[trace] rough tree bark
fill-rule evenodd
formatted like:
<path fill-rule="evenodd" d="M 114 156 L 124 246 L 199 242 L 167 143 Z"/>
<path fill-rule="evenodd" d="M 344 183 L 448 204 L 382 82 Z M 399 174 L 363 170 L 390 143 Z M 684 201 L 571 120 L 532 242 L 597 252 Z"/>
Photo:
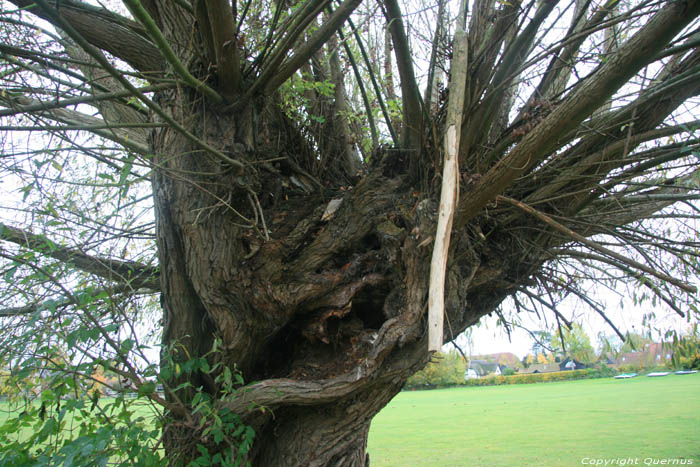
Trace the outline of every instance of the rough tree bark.
<path fill-rule="evenodd" d="M 145 0 L 140 2 L 154 21 L 152 30 L 72 1 L 62 1 L 59 10 L 92 44 L 123 59 L 146 76 L 177 74 L 177 59 L 203 84 L 155 88 L 148 105 L 155 128 L 134 148 L 151 158 L 163 323 L 164 361 L 180 362 L 207 355 L 216 339 L 222 352 L 207 356 L 223 367 L 240 370 L 248 384 L 235 399 L 218 399 L 218 407 L 230 409 L 256 430 L 256 441 L 248 459 L 255 465 L 367 466 L 367 436 L 372 418 L 428 359 L 426 324 L 431 255 L 437 219 L 444 126 L 444 104 L 429 123 L 421 105 L 397 1 L 384 2 L 396 48 L 404 107 L 404 147 L 378 150 L 358 175 L 353 168 L 323 171 L 318 160 L 334 160 L 335 154 L 317 154 L 307 136 L 278 106 L 278 86 L 313 57 L 359 2 L 346 0 L 301 44 L 304 31 L 331 2 L 308 1 L 281 27 L 282 35 L 258 64 L 239 59 L 237 22 L 215 17 L 204 0 L 195 0 L 190 11 L 184 2 Z M 572 218 L 585 204 L 556 205 L 569 181 L 555 179 L 583 158 L 609 147 L 595 135 L 581 135 L 581 147 L 591 141 L 591 151 L 571 146 L 569 159 L 556 159 L 556 151 L 575 138 L 571 134 L 699 12 L 697 0 L 663 9 L 589 78 L 536 119 L 530 118 L 528 131 L 504 124 L 502 102 L 512 103 L 507 93 L 531 50 L 539 27 L 555 9 L 555 2 L 541 2 L 525 30 L 515 35 L 517 5 L 486 0 L 473 18 L 469 34 L 469 75 L 462 78 L 467 94 L 454 127 L 461 128 L 460 168 L 463 197 L 451 238 L 446 274 L 444 336 L 448 341 L 498 307 L 507 296 L 534 283 L 534 276 L 553 255 L 554 249 L 573 241 L 597 249 L 596 244 L 582 238 L 597 233 L 572 222 L 563 227 L 551 217 L 573 206 Z M 187 422 L 186 410 L 194 392 L 187 388 L 166 394 L 169 401 L 186 405 L 171 412 L 164 433 L 165 447 L 173 462 L 189 462 L 197 456 L 199 443 L 214 453 L 226 449 L 203 435 L 201 426 Z M 664 87 L 654 102 L 670 102 L 658 119 L 638 128 L 649 131 L 685 99 L 700 92 L 696 83 L 685 83 L 674 102 Z M 188 382 L 217 399 L 221 392 L 212 375 L 172 376 L 169 387 Z M 606 152 L 606 171 L 588 175 L 577 193 L 590 193 L 618 161 L 619 152 Z M 140 276 L 148 271 L 124 262 L 110 268 L 138 276 L 142 287 L 159 288 Z M 538 207 L 547 215 L 515 200 L 544 197 L 555 201 Z M 695 50 L 672 70 L 678 75 L 695 66 Z M 176 58 L 163 59 L 155 34 L 162 34 Z M 526 178 L 537 164 L 555 167 L 543 176 Z M 545 95 L 560 91 L 561 70 L 557 70 Z M 621 112 L 604 116 L 618 129 L 626 117 Z M 116 28 L 122 33 L 117 45 L 103 38 Z M 621 146 L 627 135 L 615 133 L 613 142 Z M 502 47 L 505 64 L 493 70 Z M 347 135 L 335 145 L 350 151 Z M 19 7 L 31 6 L 30 0 L 12 0 Z M 639 265 L 611 255 L 621 264 Z M 671 203 L 660 202 L 649 213 Z M 554 180 L 543 189 L 541 179 Z M 603 20 L 594 13 L 593 25 Z M 478 110 L 462 118 L 460 112 Z M 19 238 L 15 231 L 2 234 Z"/>

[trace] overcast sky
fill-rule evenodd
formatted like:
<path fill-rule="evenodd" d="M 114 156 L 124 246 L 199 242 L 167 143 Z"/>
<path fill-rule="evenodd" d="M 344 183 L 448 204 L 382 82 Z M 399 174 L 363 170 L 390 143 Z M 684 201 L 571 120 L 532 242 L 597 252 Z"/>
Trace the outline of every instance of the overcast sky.
<path fill-rule="evenodd" d="M 647 334 L 650 330 L 655 341 L 660 342 L 664 332 L 671 329 L 682 332 L 689 328 L 688 320 L 682 318 L 665 306 L 654 305 L 650 302 L 634 305 L 630 298 L 607 292 L 599 300 L 606 305 L 605 312 L 622 333 L 634 332 Z M 517 327 L 511 329 L 510 341 L 504 327 L 497 324 L 497 315 L 482 317 L 480 326 L 472 327 L 472 355 L 480 355 L 503 352 L 511 352 L 521 359 L 531 351 L 534 341 L 526 331 Z M 610 338 L 615 337 L 615 332 L 607 325 L 603 319 L 592 310 L 574 300 L 566 299 L 558 309 L 561 313 L 569 319 L 582 325 L 591 338 L 591 343 L 597 352 L 599 348 L 598 334 L 602 332 Z M 556 321 L 551 313 L 545 312 L 544 320 L 538 320 L 536 316 L 520 313 L 521 325 L 533 331 L 555 326 Z M 656 316 L 650 324 L 644 324 L 644 315 L 654 311 Z M 466 339 L 462 336 L 458 341 L 463 350 L 467 351 Z M 443 348 L 447 350 L 453 348 L 450 343 Z"/>

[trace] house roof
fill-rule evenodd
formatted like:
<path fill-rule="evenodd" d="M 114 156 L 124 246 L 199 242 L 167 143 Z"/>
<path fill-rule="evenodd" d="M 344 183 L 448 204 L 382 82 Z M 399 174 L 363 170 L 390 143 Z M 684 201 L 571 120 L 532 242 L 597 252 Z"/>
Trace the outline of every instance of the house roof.
<path fill-rule="evenodd" d="M 500 353 L 488 354 L 484 355 L 474 356 L 474 359 L 497 363 L 501 364 L 501 366 L 506 366 L 514 368 L 521 368 L 522 364 L 521 360 L 514 354 L 509 352 L 502 352 Z"/>
<path fill-rule="evenodd" d="M 494 372 L 501 367 L 500 366 L 498 363 L 487 363 L 481 365 L 483 369 L 489 372 Z"/>
<path fill-rule="evenodd" d="M 560 362 L 559 361 L 560 365 L 564 365 L 570 362 L 574 362 L 577 366 L 584 366 L 585 364 L 577 359 L 570 356 L 567 356 L 566 359 L 565 359 Z"/>
<path fill-rule="evenodd" d="M 492 363 L 486 362 L 482 360 L 472 360 L 469 368 L 474 370 L 478 375 L 482 376 L 493 373 L 498 369 L 499 365 L 498 363 Z"/>
<path fill-rule="evenodd" d="M 529 367 L 522 370 L 519 372 L 526 374 L 538 372 L 541 373 L 560 371 L 560 363 L 546 363 L 544 364 L 538 364 L 530 365 Z"/>
<path fill-rule="evenodd" d="M 618 366 L 625 365 L 642 365 L 649 364 L 653 365 L 655 362 L 669 360 L 673 354 L 673 350 L 669 348 L 668 344 L 660 343 L 652 343 L 645 345 L 644 349 L 636 352 L 627 352 L 619 354 L 614 360 L 614 365 Z"/>

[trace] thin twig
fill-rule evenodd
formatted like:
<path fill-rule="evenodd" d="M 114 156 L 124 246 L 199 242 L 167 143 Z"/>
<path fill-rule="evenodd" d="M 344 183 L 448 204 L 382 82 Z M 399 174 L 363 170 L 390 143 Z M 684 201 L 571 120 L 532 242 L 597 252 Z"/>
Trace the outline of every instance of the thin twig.
<path fill-rule="evenodd" d="M 633 267 L 662 280 L 668 282 L 685 291 L 691 293 L 697 292 L 697 288 L 685 282 L 653 269 L 648 266 L 626 257 L 595 242 L 586 238 L 561 224 L 545 214 L 521 202 L 514 199 L 499 195 L 496 200 L 509 203 L 536 217 L 561 233 L 603 254 L 611 257 L 622 263 Z"/>

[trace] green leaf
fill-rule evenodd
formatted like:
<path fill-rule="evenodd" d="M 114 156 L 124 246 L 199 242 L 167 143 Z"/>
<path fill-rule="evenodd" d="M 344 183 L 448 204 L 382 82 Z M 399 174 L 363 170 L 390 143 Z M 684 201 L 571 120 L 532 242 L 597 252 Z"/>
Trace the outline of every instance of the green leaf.
<path fill-rule="evenodd" d="M 155 392 L 156 386 L 156 382 L 152 382 L 148 381 L 141 385 L 138 389 L 138 395 L 141 396 L 145 396 L 151 394 Z"/>
<path fill-rule="evenodd" d="M 19 191 L 23 193 L 23 203 L 27 198 L 31 192 L 34 188 L 34 185 L 35 184 L 31 183 L 21 188 L 20 189 Z"/>
<path fill-rule="evenodd" d="M 125 354 L 129 353 L 132 349 L 135 343 L 134 340 L 130 339 L 125 339 L 125 340 L 121 342 L 120 349 L 121 352 Z"/>
<path fill-rule="evenodd" d="M 18 267 L 17 266 L 13 266 L 6 271 L 4 275 L 4 280 L 8 282 L 12 281 L 14 276 L 18 269 Z"/>
<path fill-rule="evenodd" d="M 122 185 L 121 196 L 123 197 L 127 195 L 129 188 L 129 184 L 127 183 L 127 179 L 131 172 L 135 158 L 135 156 L 130 156 L 120 172 L 119 185 Z"/>

